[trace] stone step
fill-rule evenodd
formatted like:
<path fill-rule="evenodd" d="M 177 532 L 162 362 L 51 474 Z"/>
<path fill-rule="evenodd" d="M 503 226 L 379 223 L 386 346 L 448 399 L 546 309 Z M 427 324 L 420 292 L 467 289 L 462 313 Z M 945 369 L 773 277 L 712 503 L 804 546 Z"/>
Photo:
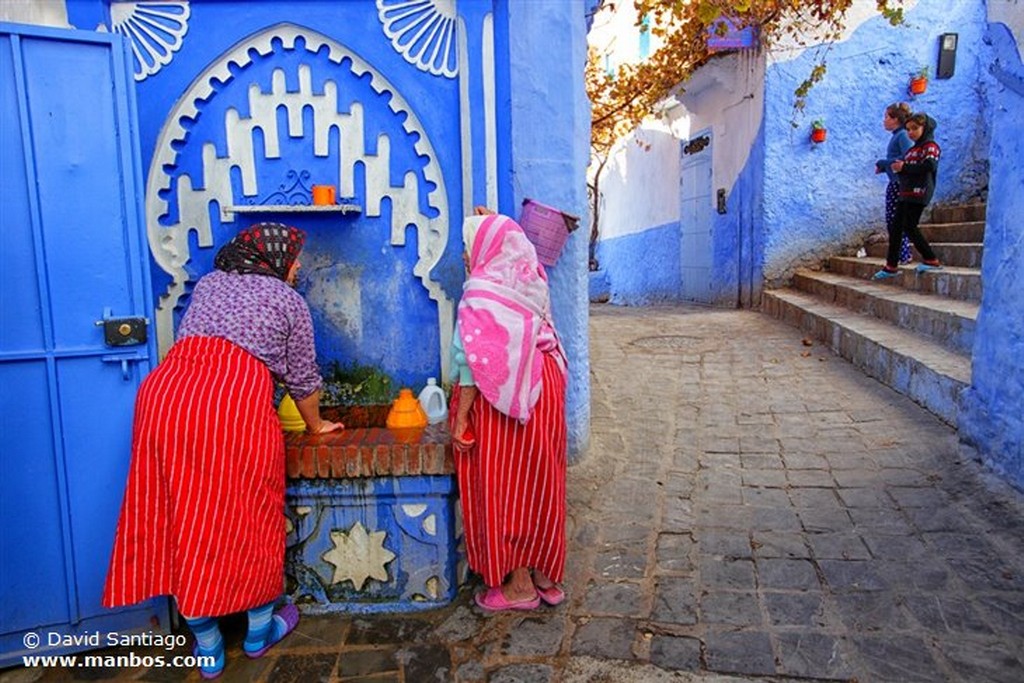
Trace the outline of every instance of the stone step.
<path fill-rule="evenodd" d="M 979 304 L 889 287 L 882 284 L 827 272 L 800 270 L 794 274 L 793 288 L 813 295 L 823 302 L 834 304 L 889 322 L 899 327 L 924 335 L 957 352 L 969 355 L 972 350 Z"/>
<path fill-rule="evenodd" d="M 930 243 L 984 243 L 985 222 L 981 221 L 974 222 L 924 223 L 920 224 L 921 231 Z"/>
<path fill-rule="evenodd" d="M 832 350 L 871 376 L 915 401 L 951 425 L 956 427 L 961 391 L 969 385 L 971 373 L 970 359 L 954 352 L 931 340 L 878 319 L 824 302 L 809 294 L 790 289 L 766 290 L 761 302 L 763 311 L 800 329 L 829 346 Z"/>
<path fill-rule="evenodd" d="M 920 274 L 914 272 L 915 265 L 900 266 L 901 276 L 881 282 L 886 286 L 900 287 L 913 291 L 939 295 L 966 301 L 980 302 L 982 291 L 981 275 L 979 269 L 948 266 L 938 271 Z M 871 276 L 884 266 L 884 258 L 831 257 L 828 261 L 828 268 L 830 272 L 870 281 Z"/>
<path fill-rule="evenodd" d="M 981 264 L 983 245 L 979 243 L 949 243 L 929 242 L 937 258 L 945 265 L 979 269 Z M 867 255 L 874 257 L 884 258 L 886 253 L 887 245 L 884 241 L 866 247 Z M 912 247 L 913 260 L 920 262 L 921 258 L 917 249 Z"/>
<path fill-rule="evenodd" d="M 930 216 L 929 221 L 936 223 L 947 223 L 979 221 L 984 222 L 986 218 L 986 203 L 969 204 L 949 205 L 945 206 L 941 205 L 933 206 L 930 211 Z"/>

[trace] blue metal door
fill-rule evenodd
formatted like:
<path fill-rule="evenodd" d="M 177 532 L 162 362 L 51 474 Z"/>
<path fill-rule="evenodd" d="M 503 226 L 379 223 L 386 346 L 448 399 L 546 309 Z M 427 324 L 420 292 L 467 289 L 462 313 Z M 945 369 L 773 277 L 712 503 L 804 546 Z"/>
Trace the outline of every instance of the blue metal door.
<path fill-rule="evenodd" d="M 134 99 L 124 48 L 116 35 L 0 24 L 0 403 L 0 666 L 21 663 L 20 655 L 85 649 L 56 636 L 166 629 L 168 604 L 164 598 L 125 610 L 104 610 L 100 601 L 129 463 L 134 396 L 155 354 L 152 338 L 142 342 L 142 319 L 152 316 L 147 255 L 144 241 Z"/>
<path fill-rule="evenodd" d="M 681 297 L 685 300 L 703 303 L 711 303 L 712 235 L 712 151 L 710 131 L 701 131 L 690 140 L 680 143 L 680 238 Z"/>

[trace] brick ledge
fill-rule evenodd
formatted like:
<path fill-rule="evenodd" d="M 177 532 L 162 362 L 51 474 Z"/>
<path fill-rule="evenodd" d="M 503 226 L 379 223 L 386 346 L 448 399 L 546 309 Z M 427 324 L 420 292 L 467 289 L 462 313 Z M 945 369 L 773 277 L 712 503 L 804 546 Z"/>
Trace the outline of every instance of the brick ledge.
<path fill-rule="evenodd" d="M 449 432 L 446 423 L 427 426 L 420 434 L 403 435 L 382 427 L 350 428 L 340 432 L 323 435 L 311 435 L 300 432 L 286 432 L 285 437 L 286 459 L 286 474 L 289 479 L 359 478 L 382 476 L 448 475 L 454 473 L 454 462 Z"/>

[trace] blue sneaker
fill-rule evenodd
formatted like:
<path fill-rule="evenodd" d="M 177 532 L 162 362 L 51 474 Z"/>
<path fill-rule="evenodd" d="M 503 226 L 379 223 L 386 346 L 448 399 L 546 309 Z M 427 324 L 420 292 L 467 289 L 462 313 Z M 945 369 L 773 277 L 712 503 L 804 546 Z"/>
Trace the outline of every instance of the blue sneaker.
<path fill-rule="evenodd" d="M 916 268 L 916 272 L 921 273 L 925 273 L 930 271 L 941 270 L 943 265 L 939 264 L 920 263 Z"/>
<path fill-rule="evenodd" d="M 900 275 L 901 271 L 897 270 L 891 271 L 885 269 L 881 269 L 874 274 L 871 279 L 876 281 L 889 279 L 894 278 Z"/>

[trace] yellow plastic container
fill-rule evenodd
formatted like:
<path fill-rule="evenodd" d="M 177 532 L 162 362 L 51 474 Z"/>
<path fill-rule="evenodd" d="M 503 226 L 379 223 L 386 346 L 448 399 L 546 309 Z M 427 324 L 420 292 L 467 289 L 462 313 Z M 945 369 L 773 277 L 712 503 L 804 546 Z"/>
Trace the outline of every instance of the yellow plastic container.
<path fill-rule="evenodd" d="M 386 426 L 391 429 L 418 428 L 426 427 L 428 423 L 428 418 L 420 403 L 409 388 L 401 388 L 397 399 L 393 402 L 392 407 L 386 419 Z"/>
<path fill-rule="evenodd" d="M 285 393 L 278 407 L 278 413 L 283 430 L 297 432 L 306 430 L 306 425 L 294 401 L 287 392 Z"/>

